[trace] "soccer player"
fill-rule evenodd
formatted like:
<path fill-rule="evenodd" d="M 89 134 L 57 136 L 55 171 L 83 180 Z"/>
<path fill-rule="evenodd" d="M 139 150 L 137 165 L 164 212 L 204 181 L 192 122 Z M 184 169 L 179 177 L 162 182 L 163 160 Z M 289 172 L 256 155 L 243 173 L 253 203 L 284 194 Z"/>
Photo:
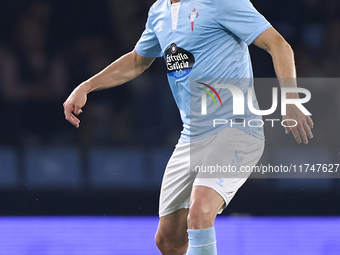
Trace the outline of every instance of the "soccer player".
<path fill-rule="evenodd" d="M 296 73 L 293 52 L 290 46 L 248 0 L 159 0 L 151 7 L 145 29 L 134 50 L 118 59 L 102 71 L 78 86 L 64 103 L 65 117 L 77 128 L 80 122 L 77 117 L 82 111 L 87 99 L 87 94 L 95 90 L 105 89 L 117 86 L 132 80 L 146 70 L 152 63 L 156 57 L 164 57 L 168 73 L 168 80 L 183 121 L 183 130 L 179 141 L 169 161 L 164 174 L 161 190 L 159 210 L 160 219 L 155 239 L 158 247 L 162 254 L 170 255 L 188 254 L 217 254 L 214 221 L 218 213 L 225 208 L 249 175 L 239 172 L 209 178 L 201 172 L 192 170 L 193 166 L 212 165 L 255 165 L 261 156 L 264 146 L 262 128 L 253 128 L 243 125 L 247 120 L 258 118 L 247 109 L 238 119 L 232 114 L 233 100 L 227 89 L 221 89 L 217 94 L 226 106 L 214 108 L 214 114 L 196 114 L 193 104 L 197 102 L 200 106 L 202 90 L 213 89 L 219 78 L 232 79 L 245 96 L 252 83 L 248 79 L 253 77 L 248 47 L 252 43 L 265 50 L 271 55 L 276 73 L 282 87 L 296 87 Z M 297 106 L 290 104 L 283 119 L 287 119 L 286 133 L 292 132 L 297 142 L 306 144 L 313 136 L 311 129 L 313 125 L 311 118 L 303 114 Z M 234 126 L 224 125 L 213 127 L 211 118 L 217 118 L 234 120 Z M 287 96 L 292 99 L 300 98 L 298 93 L 291 93 Z M 298 125 L 294 127 L 289 119 L 297 120 Z M 212 98 L 206 106 L 211 111 Z M 253 102 L 256 109 L 257 101 L 253 94 Z M 213 78 L 209 84 L 205 78 Z M 193 90 L 190 86 L 191 82 L 195 84 Z"/>

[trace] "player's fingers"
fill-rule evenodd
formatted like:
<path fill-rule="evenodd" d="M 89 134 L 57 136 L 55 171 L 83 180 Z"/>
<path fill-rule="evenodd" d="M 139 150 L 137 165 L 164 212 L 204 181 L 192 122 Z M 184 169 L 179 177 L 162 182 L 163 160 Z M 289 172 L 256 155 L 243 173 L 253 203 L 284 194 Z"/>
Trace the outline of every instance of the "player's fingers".
<path fill-rule="evenodd" d="M 71 114 L 65 117 L 65 119 L 69 121 L 71 124 L 77 128 L 79 127 L 80 120 L 71 113 Z"/>
<path fill-rule="evenodd" d="M 65 117 L 66 120 L 70 120 L 71 119 L 71 115 L 73 110 L 73 107 L 66 102 L 63 104 L 64 109 L 64 113 Z"/>
<path fill-rule="evenodd" d="M 311 129 L 312 128 L 314 127 L 314 123 L 310 116 L 306 116 L 307 120 L 307 123 Z"/>
<path fill-rule="evenodd" d="M 289 127 L 285 127 L 285 133 L 288 134 L 290 133 L 290 128 Z"/>
<path fill-rule="evenodd" d="M 77 128 L 79 127 L 80 121 L 75 115 L 71 113 L 70 118 L 68 121 Z"/>
<path fill-rule="evenodd" d="M 301 138 L 304 144 L 308 144 L 308 139 L 307 134 L 305 130 L 305 126 L 307 125 L 305 121 L 301 122 L 303 123 L 298 124 L 297 128 Z"/>
<path fill-rule="evenodd" d="M 75 115 L 79 115 L 82 111 L 81 107 L 77 105 L 75 105 L 74 108 L 73 112 Z"/>
<path fill-rule="evenodd" d="M 312 139 L 313 138 L 313 134 L 311 130 L 311 126 L 306 122 L 304 124 L 304 129 L 309 139 Z"/>
<path fill-rule="evenodd" d="M 65 119 L 71 123 L 73 125 L 78 128 L 79 126 L 80 120 L 73 114 L 74 108 L 71 104 L 67 103 L 64 103 L 64 109 Z"/>
<path fill-rule="evenodd" d="M 300 144 L 302 141 L 299 131 L 297 128 L 292 128 L 290 129 L 296 141 L 296 142 Z"/>
<path fill-rule="evenodd" d="M 308 138 L 306 133 L 302 128 L 300 131 L 299 129 L 300 135 L 300 136 L 304 144 L 308 144 Z"/>

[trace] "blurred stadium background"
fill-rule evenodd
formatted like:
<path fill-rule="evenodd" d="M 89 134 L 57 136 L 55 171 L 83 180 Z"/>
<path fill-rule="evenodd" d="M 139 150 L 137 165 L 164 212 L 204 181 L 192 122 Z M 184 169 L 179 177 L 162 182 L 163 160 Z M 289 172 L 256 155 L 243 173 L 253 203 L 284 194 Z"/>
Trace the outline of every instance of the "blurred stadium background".
<path fill-rule="evenodd" d="M 166 70 L 162 59 L 158 59 L 149 70 L 135 80 L 115 89 L 91 93 L 81 118 L 81 127 L 76 129 L 64 120 L 62 104 L 74 87 L 132 49 L 142 33 L 149 8 L 154 0 L 101 0 L 69 1 L 1 0 L 0 5 L 0 151 L 0 223 L 0 254 L 90 254 L 91 249 L 98 249 L 95 254 L 157 254 L 152 240 L 157 224 L 158 197 L 163 170 L 179 137 L 181 126 L 179 115 L 166 80 Z M 224 228 L 239 229 L 237 238 L 230 229 L 225 233 L 225 239 L 233 237 L 235 248 L 229 248 L 237 254 L 340 254 L 339 239 L 330 238 L 339 235 L 340 221 L 335 216 L 340 216 L 340 178 L 324 179 L 250 179 L 225 211 L 219 220 Z M 312 100 L 309 104 L 316 126 L 314 131 L 315 137 L 308 147 L 297 146 L 291 136 L 287 137 L 281 127 L 266 130 L 266 151 L 261 162 L 275 164 L 300 160 L 311 163 L 340 163 L 339 108 L 340 87 L 335 85 L 340 73 L 340 2 L 336 0 L 282 0 L 270 1 L 252 0 L 255 6 L 289 42 L 295 51 L 298 76 L 305 78 L 328 78 L 333 86 L 318 82 L 311 84 Z M 277 250 L 275 239 L 266 251 L 259 248 L 266 243 L 258 240 L 258 246 L 253 246 L 258 228 L 262 229 L 259 235 L 267 239 L 270 225 L 287 238 L 287 243 L 296 243 L 295 250 Z M 275 77 L 270 57 L 266 52 L 250 46 L 255 77 Z M 92 238 L 91 233 L 98 233 L 98 243 L 86 252 L 77 247 L 87 247 L 75 237 Z M 271 90 L 256 85 L 260 106 L 271 105 L 269 98 Z M 130 238 L 130 242 L 147 242 L 143 251 L 122 250 Z M 118 235 L 124 228 L 133 228 L 135 223 L 141 229 L 138 236 Z M 74 235 L 67 243 L 50 241 L 62 238 L 65 231 Z M 12 248 L 18 236 L 23 250 Z M 85 218 L 73 217 L 59 218 L 46 216 L 86 216 Z M 52 247 L 68 246 L 69 252 Z M 104 223 L 116 230 L 101 228 Z M 60 229 L 54 231 L 56 222 L 60 222 Z M 243 248 L 237 248 L 237 242 L 244 244 Z M 319 241 L 312 241 L 315 232 Z M 307 216 L 320 216 L 316 218 L 303 218 Z M 44 233 L 46 240 L 39 238 Z M 236 216 L 254 216 L 242 218 Z M 305 226 L 309 229 L 301 232 Z"/>

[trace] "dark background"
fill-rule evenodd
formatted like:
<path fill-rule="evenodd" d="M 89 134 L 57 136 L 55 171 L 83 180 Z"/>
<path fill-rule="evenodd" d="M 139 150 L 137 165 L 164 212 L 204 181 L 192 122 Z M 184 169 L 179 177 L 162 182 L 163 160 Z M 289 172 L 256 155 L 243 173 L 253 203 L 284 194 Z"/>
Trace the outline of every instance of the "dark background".
<path fill-rule="evenodd" d="M 1 0 L 0 5 L 0 129 L 0 215 L 156 215 L 158 210 L 158 196 L 163 169 L 180 135 L 181 121 L 166 79 L 165 67 L 162 59 L 157 59 L 150 69 L 136 79 L 121 87 L 90 94 L 81 116 L 81 127 L 76 129 L 64 120 L 62 104 L 75 86 L 98 72 L 117 58 L 133 49 L 143 30 L 152 0 L 50 1 L 19 1 Z M 340 72 L 340 2 L 336 0 L 280 0 L 270 1 L 252 0 L 253 4 L 291 44 L 295 52 L 298 76 L 312 78 L 332 78 L 332 86 L 318 82 L 310 86 L 314 102 L 311 107 L 315 124 L 315 137 L 308 147 L 295 144 L 292 136 L 285 136 L 282 128 L 266 129 L 266 152 L 261 162 L 268 163 L 289 162 L 290 158 L 298 155 L 306 160 L 313 159 L 318 163 L 339 163 L 339 136 L 337 126 L 340 106 L 337 102 L 340 95 L 336 80 Z M 223 214 L 280 215 L 339 215 L 340 181 L 336 179 L 249 179 Z M 255 77 L 275 77 L 269 54 L 250 45 Z M 256 85 L 259 102 L 265 109 L 270 105 L 270 89 Z"/>

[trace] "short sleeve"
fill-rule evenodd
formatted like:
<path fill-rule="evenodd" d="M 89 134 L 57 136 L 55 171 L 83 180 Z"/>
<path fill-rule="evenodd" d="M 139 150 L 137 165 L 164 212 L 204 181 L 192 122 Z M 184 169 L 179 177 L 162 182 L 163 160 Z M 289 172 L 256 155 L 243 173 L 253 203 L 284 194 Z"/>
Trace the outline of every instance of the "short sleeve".
<path fill-rule="evenodd" d="M 145 29 L 135 47 L 135 49 L 139 55 L 143 56 L 144 57 L 160 57 L 163 55 L 162 52 L 158 39 L 155 33 L 154 32 L 154 28 L 152 22 L 152 8 L 151 8 L 148 15 L 148 19 L 147 20 Z"/>
<path fill-rule="evenodd" d="M 219 13 L 216 17 L 219 24 L 223 27 L 231 32 L 243 41 L 249 45 L 264 31 L 272 25 L 257 11 L 249 0 L 217 0 L 216 3 L 218 4 L 216 8 Z"/>

